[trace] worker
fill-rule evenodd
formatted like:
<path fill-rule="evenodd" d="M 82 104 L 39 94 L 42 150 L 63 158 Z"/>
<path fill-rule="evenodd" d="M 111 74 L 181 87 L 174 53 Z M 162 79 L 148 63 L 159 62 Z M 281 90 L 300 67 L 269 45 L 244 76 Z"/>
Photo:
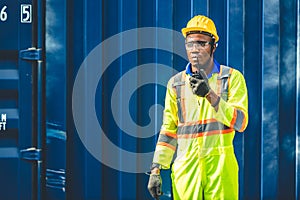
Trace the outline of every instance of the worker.
<path fill-rule="evenodd" d="M 153 198 L 158 199 L 161 194 L 162 180 L 160 174 L 160 169 L 169 169 L 172 162 L 172 192 L 174 200 L 233 200 L 238 199 L 238 165 L 234 151 L 233 142 L 236 131 L 244 132 L 248 123 L 248 97 L 246 84 L 243 75 L 237 70 L 227 66 L 219 64 L 214 57 L 219 37 L 214 22 L 206 16 L 199 15 L 192 18 L 182 30 L 182 34 L 185 38 L 185 46 L 189 62 L 185 70 L 172 77 L 168 82 L 165 100 L 164 116 L 162 125 L 156 146 L 148 185 L 148 189 Z M 176 157 L 172 158 L 176 151 Z"/>

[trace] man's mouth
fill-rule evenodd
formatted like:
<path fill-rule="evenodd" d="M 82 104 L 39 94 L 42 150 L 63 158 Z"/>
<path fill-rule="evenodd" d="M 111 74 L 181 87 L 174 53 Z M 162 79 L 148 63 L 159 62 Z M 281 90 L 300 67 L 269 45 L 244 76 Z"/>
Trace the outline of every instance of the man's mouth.
<path fill-rule="evenodd" d="M 193 56 L 192 59 L 193 62 L 197 62 L 198 64 L 199 60 L 199 57 L 197 56 Z"/>
<path fill-rule="evenodd" d="M 194 62 L 198 62 L 199 60 L 199 53 L 193 53 L 192 52 L 191 57 Z"/>

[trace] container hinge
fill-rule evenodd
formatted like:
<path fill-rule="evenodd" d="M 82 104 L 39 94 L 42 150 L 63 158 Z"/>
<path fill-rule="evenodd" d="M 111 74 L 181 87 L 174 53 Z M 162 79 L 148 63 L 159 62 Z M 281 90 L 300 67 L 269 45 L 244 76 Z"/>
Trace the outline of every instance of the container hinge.
<path fill-rule="evenodd" d="M 42 49 L 37 49 L 34 47 L 30 48 L 24 50 L 21 50 L 19 53 L 20 58 L 26 60 L 37 61 L 42 60 Z"/>
<path fill-rule="evenodd" d="M 33 161 L 38 161 L 42 160 L 41 158 L 42 156 L 41 157 L 42 153 L 42 150 L 41 149 L 37 149 L 34 147 L 29 148 L 20 150 L 20 155 L 22 159 Z"/>

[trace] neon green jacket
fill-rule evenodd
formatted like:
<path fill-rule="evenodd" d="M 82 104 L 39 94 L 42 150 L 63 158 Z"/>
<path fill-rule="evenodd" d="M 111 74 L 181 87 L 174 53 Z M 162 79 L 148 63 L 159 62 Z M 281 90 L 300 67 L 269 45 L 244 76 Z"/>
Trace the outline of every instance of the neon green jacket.
<path fill-rule="evenodd" d="M 154 155 L 153 162 L 161 165 L 163 169 L 169 169 L 174 155 L 177 148 L 177 153 L 176 160 L 186 160 L 197 150 L 197 154 L 203 157 L 209 155 L 220 154 L 224 147 L 231 147 L 235 133 L 235 131 L 242 132 L 246 129 L 248 122 L 248 100 L 247 89 L 244 77 L 240 72 L 232 68 L 220 65 L 220 73 L 213 73 L 208 80 L 212 90 L 221 97 L 217 112 L 206 99 L 193 94 L 189 82 L 189 75 L 184 71 L 172 77 L 168 82 L 165 100 L 165 105 L 163 122 Z M 180 76 L 181 82 L 174 80 Z"/>

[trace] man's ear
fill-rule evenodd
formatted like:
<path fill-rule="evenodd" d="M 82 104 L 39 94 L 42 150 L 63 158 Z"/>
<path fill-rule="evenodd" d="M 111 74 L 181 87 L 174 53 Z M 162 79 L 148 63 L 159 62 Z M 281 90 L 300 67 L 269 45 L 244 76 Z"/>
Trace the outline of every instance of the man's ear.
<path fill-rule="evenodd" d="M 212 51 L 214 53 L 218 45 L 217 43 L 214 43 Z"/>

